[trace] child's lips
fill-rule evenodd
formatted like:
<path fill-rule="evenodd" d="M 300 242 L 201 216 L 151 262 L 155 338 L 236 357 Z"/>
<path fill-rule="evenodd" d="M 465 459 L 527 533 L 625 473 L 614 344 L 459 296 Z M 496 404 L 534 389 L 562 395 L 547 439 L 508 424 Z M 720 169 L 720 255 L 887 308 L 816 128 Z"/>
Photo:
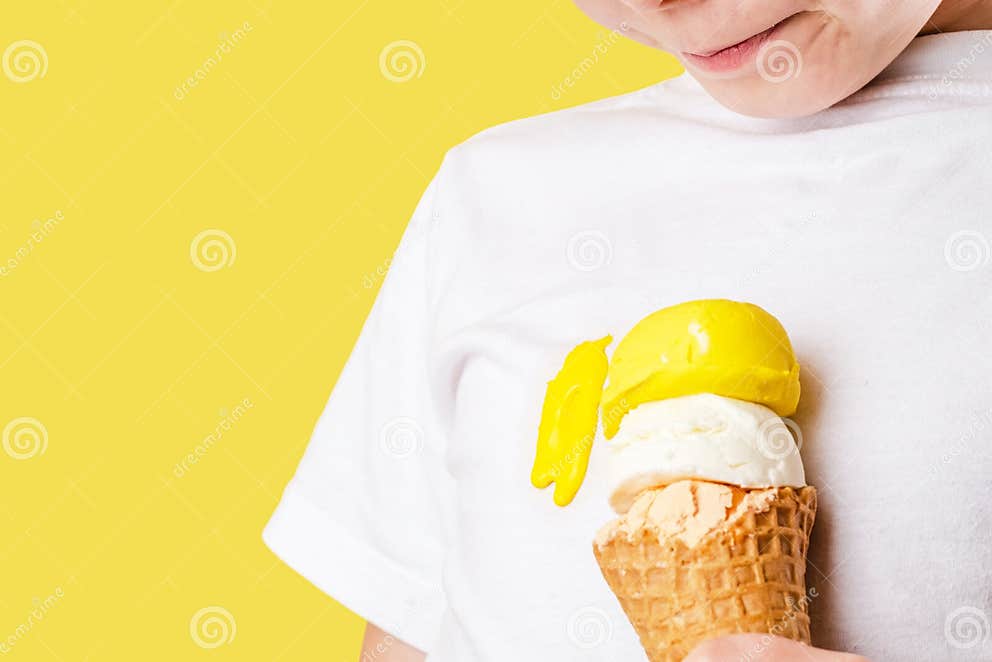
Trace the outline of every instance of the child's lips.
<path fill-rule="evenodd" d="M 736 44 L 720 49 L 706 53 L 697 53 L 683 52 L 683 55 L 688 62 L 701 69 L 712 72 L 729 72 L 740 68 L 753 59 L 755 55 L 762 45 L 769 40 L 781 22 Z"/>

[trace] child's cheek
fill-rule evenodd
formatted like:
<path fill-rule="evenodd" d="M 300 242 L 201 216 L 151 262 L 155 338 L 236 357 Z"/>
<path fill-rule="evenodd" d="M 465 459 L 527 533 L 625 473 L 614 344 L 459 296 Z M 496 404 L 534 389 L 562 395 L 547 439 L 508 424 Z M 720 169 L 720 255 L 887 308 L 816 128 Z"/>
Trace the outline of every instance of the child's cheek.
<path fill-rule="evenodd" d="M 611 29 L 617 29 L 627 16 L 627 9 L 621 0 L 574 0 L 576 6 L 582 11 L 595 21 Z M 635 0 L 639 2 L 644 0 Z"/>

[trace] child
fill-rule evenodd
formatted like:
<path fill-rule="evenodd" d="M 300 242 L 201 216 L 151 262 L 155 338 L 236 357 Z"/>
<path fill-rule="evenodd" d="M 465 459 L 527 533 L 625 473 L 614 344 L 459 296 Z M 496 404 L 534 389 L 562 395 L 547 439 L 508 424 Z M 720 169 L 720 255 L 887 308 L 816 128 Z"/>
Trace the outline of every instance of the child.
<path fill-rule="evenodd" d="M 948 660 L 992 659 L 992 479 L 992 289 L 992 185 L 992 1 L 885 0 L 576 0 L 592 17 L 640 41 L 678 54 L 689 74 L 630 94 L 493 128 L 450 150 L 412 217 L 384 285 L 299 468 L 265 533 L 266 544 L 306 578 L 370 621 L 364 660 L 479 661 L 644 660 L 636 636 L 600 574 L 590 547 L 596 528 L 612 517 L 605 494 L 601 440 L 596 441 L 584 485 L 571 505 L 561 509 L 528 482 L 545 385 L 571 346 L 612 333 L 617 338 L 656 308 L 692 299 L 725 298 L 756 302 L 782 320 L 802 363 L 802 398 L 797 416 L 808 483 L 819 488 L 820 503 L 808 570 L 814 645 L 852 653 L 836 654 L 743 635 L 702 645 L 692 660 Z"/>

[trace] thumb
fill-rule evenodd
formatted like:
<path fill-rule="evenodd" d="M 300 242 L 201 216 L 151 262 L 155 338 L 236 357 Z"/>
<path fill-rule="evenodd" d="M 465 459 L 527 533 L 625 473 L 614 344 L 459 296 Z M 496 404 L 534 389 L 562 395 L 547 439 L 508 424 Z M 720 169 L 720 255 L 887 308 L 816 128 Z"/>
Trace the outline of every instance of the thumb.
<path fill-rule="evenodd" d="M 856 655 L 823 650 L 787 639 L 767 634 L 736 634 L 706 641 L 697 646 L 683 662 L 790 662 L 794 661 L 809 662 L 869 662 L 866 658 Z"/>

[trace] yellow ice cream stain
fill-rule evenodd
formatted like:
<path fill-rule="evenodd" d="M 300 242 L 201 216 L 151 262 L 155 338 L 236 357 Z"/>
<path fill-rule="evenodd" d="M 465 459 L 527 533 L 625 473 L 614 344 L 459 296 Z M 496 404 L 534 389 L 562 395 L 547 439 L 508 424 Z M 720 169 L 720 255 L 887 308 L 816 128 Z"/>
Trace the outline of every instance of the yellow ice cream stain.
<path fill-rule="evenodd" d="M 604 349 L 613 341 L 611 335 L 598 340 L 583 342 L 569 353 L 556 377 L 548 383 L 539 427 L 537 449 L 530 480 L 534 486 L 542 489 L 555 482 L 554 501 L 558 506 L 565 506 L 573 500 L 585 476 L 598 421 L 598 411 L 609 363 Z"/>

